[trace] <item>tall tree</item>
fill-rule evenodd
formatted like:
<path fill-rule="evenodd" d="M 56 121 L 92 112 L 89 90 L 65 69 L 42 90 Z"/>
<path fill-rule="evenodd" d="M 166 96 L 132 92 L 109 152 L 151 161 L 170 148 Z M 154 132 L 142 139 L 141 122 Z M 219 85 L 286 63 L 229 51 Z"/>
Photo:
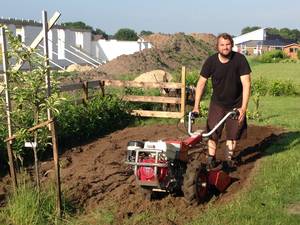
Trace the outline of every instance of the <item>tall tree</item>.
<path fill-rule="evenodd" d="M 62 25 L 68 28 L 79 29 L 86 29 L 90 30 L 94 29 L 90 26 L 81 21 L 76 21 L 78 22 L 70 22 L 62 23 Z"/>
<path fill-rule="evenodd" d="M 241 32 L 241 34 L 243 34 L 251 32 L 257 30 L 262 28 L 259 26 L 251 26 L 253 27 L 248 26 L 244 28 L 243 28 Z"/>
<path fill-rule="evenodd" d="M 114 36 L 117 40 L 134 41 L 138 40 L 138 38 L 137 34 L 134 30 L 126 28 L 121 28 L 123 29 L 120 29 L 116 32 Z"/>

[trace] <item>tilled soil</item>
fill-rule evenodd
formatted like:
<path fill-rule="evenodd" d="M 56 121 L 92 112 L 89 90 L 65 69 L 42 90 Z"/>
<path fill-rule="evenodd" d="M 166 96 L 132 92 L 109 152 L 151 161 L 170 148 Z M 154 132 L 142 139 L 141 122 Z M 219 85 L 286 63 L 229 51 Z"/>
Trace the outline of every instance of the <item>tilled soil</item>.
<path fill-rule="evenodd" d="M 135 180 L 131 168 L 124 163 L 126 155 L 126 149 L 128 141 L 137 140 L 142 141 L 148 140 L 152 141 L 174 139 L 183 140 L 188 136 L 182 132 L 183 126 L 180 131 L 176 125 L 153 125 L 149 126 L 127 128 L 115 132 L 84 145 L 75 147 L 65 151 L 61 157 L 61 173 L 62 189 L 71 201 L 73 206 L 79 209 L 83 209 L 88 212 L 100 209 L 108 209 L 113 211 L 119 224 L 124 224 L 124 221 L 129 219 L 134 216 L 143 213 L 149 213 L 153 215 L 157 215 L 155 219 L 155 224 L 183 224 L 198 215 L 206 208 L 206 204 L 195 206 L 187 206 L 184 201 L 182 196 L 163 195 L 151 201 L 145 199 L 140 188 L 135 184 Z M 279 134 L 284 131 L 273 127 L 267 127 L 249 126 L 247 138 L 240 141 L 237 148 L 241 161 L 236 170 L 229 175 L 234 178 L 234 181 L 225 192 L 218 196 L 213 197 L 210 201 L 214 204 L 222 204 L 231 200 L 240 191 L 249 188 L 249 184 L 254 173 L 252 172 L 255 167 L 257 159 L 263 156 L 263 152 L 270 143 L 276 140 Z M 54 174 L 52 161 L 48 161 L 41 164 L 41 179 L 44 184 L 52 180 Z M 217 158 L 222 160 L 225 141 L 221 140 L 219 149 L 217 154 Z M 3 178 L 0 186 L 4 188 L 4 183 L 9 183 L 8 177 Z M 0 197 L 4 199 L 6 190 L 4 190 Z"/>
<path fill-rule="evenodd" d="M 139 188 L 135 184 L 135 179 L 129 166 L 124 163 L 126 155 L 126 149 L 128 141 L 135 140 L 150 140 L 183 139 L 188 137 L 174 125 L 153 125 L 151 126 L 128 128 L 121 130 L 115 132 L 86 145 L 76 147 L 66 151 L 61 158 L 61 173 L 63 189 L 71 199 L 74 206 L 78 206 L 82 207 L 87 211 L 102 208 L 112 204 L 116 215 L 121 224 L 124 219 L 143 212 L 151 212 L 160 215 L 158 220 L 161 224 L 181 224 L 192 218 L 204 208 L 206 204 L 199 206 L 188 206 L 184 203 L 182 195 L 176 197 L 168 195 L 152 201 L 145 200 Z M 278 129 L 270 127 L 264 127 L 250 126 L 248 129 L 248 137 L 240 142 L 238 146 L 238 151 L 241 157 L 241 162 L 237 170 L 230 174 L 235 178 L 235 182 L 228 188 L 226 192 L 217 197 L 213 198 L 214 204 L 220 204 L 233 198 L 236 193 L 247 186 L 249 182 L 247 182 L 251 176 L 251 172 L 255 165 L 255 161 L 262 156 L 262 153 L 269 143 L 274 140 L 281 131 Z M 43 180 L 48 180 L 53 175 L 52 162 L 46 162 L 42 164 Z M 177 215 L 172 223 L 169 220 L 168 216 L 162 216 L 162 210 L 170 209 Z M 221 159 L 223 157 L 224 141 L 221 142 L 217 158 Z"/>

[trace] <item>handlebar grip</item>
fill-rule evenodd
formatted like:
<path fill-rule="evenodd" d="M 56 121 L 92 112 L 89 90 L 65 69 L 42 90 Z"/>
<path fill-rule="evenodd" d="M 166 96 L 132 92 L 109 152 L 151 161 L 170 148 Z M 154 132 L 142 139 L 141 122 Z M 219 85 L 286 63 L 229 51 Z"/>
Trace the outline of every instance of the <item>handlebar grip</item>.
<path fill-rule="evenodd" d="M 229 117 L 232 119 L 233 119 L 237 120 L 240 114 L 239 110 L 235 108 L 235 110 L 234 108 L 232 112 L 233 114 Z"/>
<path fill-rule="evenodd" d="M 191 119 L 194 119 L 199 117 L 199 113 L 197 112 L 191 112 Z"/>

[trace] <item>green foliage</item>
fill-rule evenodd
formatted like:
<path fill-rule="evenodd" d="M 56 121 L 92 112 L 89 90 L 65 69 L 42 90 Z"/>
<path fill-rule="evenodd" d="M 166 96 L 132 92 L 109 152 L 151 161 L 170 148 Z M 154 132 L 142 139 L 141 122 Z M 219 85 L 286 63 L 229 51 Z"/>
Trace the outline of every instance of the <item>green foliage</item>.
<path fill-rule="evenodd" d="M 282 28 L 283 29 L 272 28 L 268 28 L 267 31 L 267 35 L 271 36 L 273 39 L 277 38 L 281 38 L 290 40 L 295 42 L 299 42 L 300 40 L 300 31 L 296 29 Z"/>
<path fill-rule="evenodd" d="M 123 29 L 120 29 L 116 32 L 114 36 L 117 40 L 128 41 L 137 41 L 138 39 L 137 33 L 134 30 L 126 28 L 121 28 Z"/>
<path fill-rule="evenodd" d="M 254 79 L 252 80 L 251 89 L 252 95 L 259 94 L 257 95 L 263 96 L 267 95 L 276 96 L 285 96 L 296 95 L 297 93 L 296 88 L 292 81 L 290 80 L 283 81 L 281 80 L 272 80 L 270 81 L 262 77 L 257 78 L 259 79 Z"/>
<path fill-rule="evenodd" d="M 62 26 L 65 26 L 66 28 L 75 29 L 83 29 L 90 30 L 94 29 L 90 26 L 81 21 L 78 21 L 74 22 L 68 22 L 62 23 Z"/>
<path fill-rule="evenodd" d="M 93 33 L 91 34 L 98 35 L 102 35 L 103 38 L 107 40 L 108 38 L 108 34 L 101 30 L 102 29 L 97 28 L 91 32 Z"/>
<path fill-rule="evenodd" d="M 244 28 L 241 30 L 241 35 L 247 33 L 260 29 L 262 28 L 259 26 L 254 26 L 250 27 L 248 26 Z"/>
<path fill-rule="evenodd" d="M 140 32 L 140 36 L 145 36 L 153 34 L 153 32 L 151 31 L 147 31 L 143 30 Z"/>
<path fill-rule="evenodd" d="M 61 24 L 67 28 L 74 29 L 80 29 L 89 30 L 93 33 L 91 34 L 98 35 L 102 35 L 104 39 L 108 39 L 108 34 L 107 34 L 102 30 L 98 28 L 94 29 L 93 27 L 88 25 L 81 21 L 76 21 L 78 22 L 66 22 Z"/>
<path fill-rule="evenodd" d="M 196 87 L 197 85 L 198 80 L 200 75 L 199 76 L 199 71 L 190 71 L 192 72 L 188 72 L 186 78 L 186 85 L 188 86 L 192 86 Z"/>
<path fill-rule="evenodd" d="M 251 82 L 251 89 L 252 95 L 257 94 L 259 94 L 261 96 L 265 96 L 268 92 L 268 81 L 264 78 L 261 76 L 259 78 L 255 79 L 254 78 Z"/>
<path fill-rule="evenodd" d="M 298 59 L 300 60 L 300 49 L 298 49 L 297 54 Z"/>
<path fill-rule="evenodd" d="M 284 96 L 295 95 L 296 93 L 296 89 L 294 85 L 291 80 L 285 81 L 274 80 L 276 81 L 272 81 L 270 85 L 269 94 L 273 96 L 281 96 L 286 95 Z"/>
<path fill-rule="evenodd" d="M 58 130 L 59 140 L 64 144 L 76 143 L 87 140 L 94 137 L 105 134 L 128 125 L 132 121 L 133 117 L 129 114 L 130 110 L 130 107 L 128 103 L 122 101 L 118 98 L 114 96 L 106 96 L 104 97 L 97 97 L 89 102 L 85 105 L 75 105 L 70 102 L 66 102 L 62 105 L 60 110 L 61 114 L 57 117 L 58 125 Z"/>
<path fill-rule="evenodd" d="M 21 225 L 35 225 L 54 224 L 55 220 L 55 191 L 51 190 L 44 191 L 39 194 L 34 188 L 28 185 L 21 184 L 17 191 L 10 196 L 6 207 L 1 210 L 0 215 L 0 220 L 2 224 Z"/>
<path fill-rule="evenodd" d="M 273 51 L 269 51 L 264 53 L 260 56 L 257 57 L 257 60 L 263 63 L 276 63 L 281 61 L 282 60 L 287 58 L 287 56 L 283 51 L 279 50 L 271 50 Z"/>
<path fill-rule="evenodd" d="M 16 157 L 22 162 L 25 154 L 24 147 L 24 141 L 33 141 L 33 133 L 29 134 L 26 130 L 43 121 L 47 120 L 47 108 L 51 109 L 53 113 L 58 113 L 57 108 L 62 100 L 57 93 L 57 83 L 55 79 L 51 79 L 52 90 L 52 94 L 50 98 L 47 98 L 46 90 L 45 77 L 47 70 L 42 59 L 37 57 L 33 49 L 29 49 L 22 44 L 17 37 L 13 36 L 11 32 L 7 31 L 8 41 L 10 47 L 8 51 L 8 63 L 17 62 L 21 60 L 25 61 L 29 66 L 29 70 L 26 71 L 22 70 L 14 71 L 12 65 L 8 64 L 9 84 L 9 90 L 12 103 L 12 113 L 11 111 L 12 127 L 13 133 L 17 135 L 16 141 L 14 141 L 13 149 Z M 38 150 L 41 151 L 46 149 L 49 141 L 48 139 L 49 131 L 45 128 L 37 130 L 36 134 L 38 135 Z M 0 110 L 1 118 L 5 118 L 2 122 L 0 131 L 0 137 L 3 141 L 8 135 L 6 125 L 6 113 L 3 106 Z M 2 105 L 5 101 L 3 95 L 1 98 Z M 25 152 L 28 156 L 28 151 Z"/>

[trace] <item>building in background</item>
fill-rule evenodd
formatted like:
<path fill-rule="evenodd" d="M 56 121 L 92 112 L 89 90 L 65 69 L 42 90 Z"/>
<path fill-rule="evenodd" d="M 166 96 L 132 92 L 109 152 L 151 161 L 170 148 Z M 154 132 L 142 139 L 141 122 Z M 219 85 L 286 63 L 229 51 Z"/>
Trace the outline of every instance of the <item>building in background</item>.
<path fill-rule="evenodd" d="M 233 38 L 234 42 L 234 45 L 233 50 L 241 53 L 247 55 L 260 55 L 264 53 L 265 52 L 273 50 L 283 50 L 286 45 L 292 44 L 292 41 L 281 38 L 279 36 L 275 36 L 268 34 L 268 29 L 266 28 L 262 28 L 239 36 Z"/>
<path fill-rule="evenodd" d="M 81 29 L 72 29 L 59 25 L 54 25 L 52 29 L 48 33 L 48 41 L 50 65 L 53 67 L 65 68 L 72 64 L 80 64 L 78 65 L 88 64 L 96 67 L 119 56 L 124 54 L 129 55 L 147 48 L 152 48 L 151 44 L 141 39 L 137 41 L 122 41 L 98 39 L 99 40 L 92 39 L 92 35 L 91 30 Z M 6 25 L 13 34 L 19 37 L 20 40 L 27 46 L 29 46 L 35 38 L 42 30 L 42 23 L 31 20 L 5 19 L 0 19 L 0 24 Z M 43 44 L 41 43 L 38 48 L 38 53 L 43 56 Z M 29 65 L 24 64 L 23 68 L 25 69 Z"/>

